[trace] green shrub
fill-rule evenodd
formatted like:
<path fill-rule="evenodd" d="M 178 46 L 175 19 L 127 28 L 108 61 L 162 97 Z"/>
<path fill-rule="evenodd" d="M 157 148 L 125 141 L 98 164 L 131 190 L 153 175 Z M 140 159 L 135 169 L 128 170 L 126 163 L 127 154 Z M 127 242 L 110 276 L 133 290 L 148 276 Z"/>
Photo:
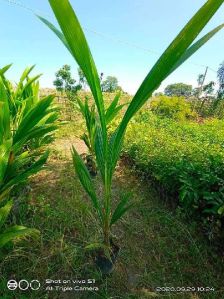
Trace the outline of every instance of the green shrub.
<path fill-rule="evenodd" d="M 199 124 L 195 122 L 179 122 L 168 119 L 161 119 L 149 112 L 142 111 L 130 124 L 127 134 L 124 151 L 132 158 L 137 166 L 145 173 L 160 183 L 171 195 L 178 194 L 179 202 L 188 212 L 193 213 L 197 212 L 203 216 L 214 216 L 219 219 L 224 213 L 224 122 L 220 120 L 208 120 L 203 124 Z"/>
<path fill-rule="evenodd" d="M 191 106 L 189 102 L 188 102 L 182 97 L 178 97 L 158 96 L 160 97 L 155 97 L 151 100 L 150 105 L 151 110 L 157 115 L 169 118 L 177 119 L 178 120 L 182 120 L 192 118 L 196 118 L 197 114 L 191 110 Z"/>

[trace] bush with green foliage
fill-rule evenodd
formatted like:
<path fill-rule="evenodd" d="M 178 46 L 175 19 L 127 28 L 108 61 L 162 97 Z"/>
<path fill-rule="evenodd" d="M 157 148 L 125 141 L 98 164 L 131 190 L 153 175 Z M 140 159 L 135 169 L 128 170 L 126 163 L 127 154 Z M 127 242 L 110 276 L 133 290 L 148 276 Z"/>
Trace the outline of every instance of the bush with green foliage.
<path fill-rule="evenodd" d="M 150 108 L 156 115 L 160 116 L 174 119 L 181 120 L 192 118 L 194 118 L 198 115 L 196 113 L 192 111 L 190 103 L 186 101 L 183 97 L 178 97 L 158 96 L 160 97 L 155 97 L 151 100 L 150 104 Z"/>
<path fill-rule="evenodd" d="M 220 120 L 207 120 L 202 125 L 195 122 L 180 122 L 169 119 L 159 118 L 146 110 L 137 115 L 130 125 L 127 134 L 125 143 L 124 152 L 133 159 L 137 167 L 147 175 L 159 182 L 168 192 L 172 196 L 178 196 L 179 202 L 189 213 L 199 213 L 202 217 L 213 216 L 217 219 L 224 215 L 224 122 Z"/>

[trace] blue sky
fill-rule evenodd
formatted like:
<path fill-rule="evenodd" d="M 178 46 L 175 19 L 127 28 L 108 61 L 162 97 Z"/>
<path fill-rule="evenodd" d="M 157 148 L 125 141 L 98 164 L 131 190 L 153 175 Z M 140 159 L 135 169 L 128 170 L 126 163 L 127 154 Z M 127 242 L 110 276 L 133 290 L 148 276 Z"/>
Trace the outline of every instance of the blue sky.
<path fill-rule="evenodd" d="M 99 0 L 95 1 L 89 0 L 70 0 L 83 26 L 87 29 L 85 32 L 99 71 L 106 75 L 115 75 L 123 89 L 133 94 L 159 56 L 189 19 L 206 0 L 116 0 L 111 1 Z M 46 27 L 30 11 L 8 2 L 16 2 L 29 8 L 55 22 L 53 14 L 47 0 L 8 0 L 0 0 L 0 22 L 2 30 L 1 37 L 0 60 L 0 67 L 13 62 L 12 69 L 7 73 L 10 79 L 16 81 L 24 68 L 29 65 L 36 64 L 35 73 L 43 73 L 41 80 L 41 87 L 51 87 L 55 72 L 64 64 L 71 64 L 74 77 L 77 77 L 77 66 L 72 57 L 52 32 Z M 205 72 L 201 65 L 207 65 L 215 70 L 224 59 L 224 30 L 220 32 L 163 83 L 160 89 L 164 88 L 168 83 L 183 82 L 196 85 L 197 74 Z M 203 31 L 205 33 L 224 22 L 224 4 Z M 209 69 L 207 81 L 216 79 L 216 73 Z M 126 42 L 140 46 L 138 48 L 124 43 Z M 104 35 L 95 34 L 92 30 Z M 119 43 L 119 39 L 125 42 Z M 153 50 L 151 52 L 143 49 Z"/>

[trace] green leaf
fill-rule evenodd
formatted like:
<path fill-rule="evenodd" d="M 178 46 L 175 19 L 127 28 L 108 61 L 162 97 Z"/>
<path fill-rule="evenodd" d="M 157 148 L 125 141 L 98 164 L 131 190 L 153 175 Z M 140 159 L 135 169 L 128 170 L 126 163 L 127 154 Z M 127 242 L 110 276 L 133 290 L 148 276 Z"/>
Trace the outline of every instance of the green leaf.
<path fill-rule="evenodd" d="M 219 215 L 223 215 L 224 213 L 224 205 L 222 206 L 218 209 L 218 213 Z"/>
<path fill-rule="evenodd" d="M 221 24 L 201 38 L 197 41 L 191 46 L 187 49 L 180 59 L 175 65 L 172 69 L 170 73 L 174 72 L 178 67 L 182 64 L 198 50 L 207 42 L 218 32 L 224 27 L 224 24 Z"/>
<path fill-rule="evenodd" d="M 114 99 L 108 108 L 106 112 L 106 116 L 105 114 L 106 119 L 106 123 L 107 125 L 115 118 L 118 113 L 126 104 L 124 104 L 117 106 L 121 95 L 121 93 L 120 92 L 115 95 Z"/>
<path fill-rule="evenodd" d="M 9 180 L 5 180 L 7 181 L 1 189 L 0 192 L 3 192 L 8 189 L 15 185 L 24 181 L 29 177 L 34 174 L 38 172 L 43 166 L 46 162 L 49 155 L 49 151 L 46 151 L 40 158 L 29 167 L 23 171 L 17 174 L 16 176 Z M 10 170 L 8 174 L 9 176 L 11 175 Z"/>
<path fill-rule="evenodd" d="M 42 74 L 38 74 L 40 75 L 37 75 L 34 77 L 30 79 L 28 79 L 26 83 L 23 87 L 21 91 L 21 94 L 25 92 L 28 87 L 30 87 L 30 85 L 42 76 Z"/>
<path fill-rule="evenodd" d="M 85 106 L 79 98 L 77 98 L 77 101 L 79 109 L 83 116 L 85 117 Z"/>
<path fill-rule="evenodd" d="M 96 118 L 95 105 L 93 104 L 90 109 L 87 98 L 85 99 L 85 103 L 81 103 L 83 102 L 78 98 L 77 99 L 78 107 L 84 118 L 86 123 L 86 127 L 88 132 L 88 136 L 87 134 L 83 134 L 81 138 L 84 141 L 88 148 L 91 154 L 94 154 L 95 143 L 96 127 Z"/>
<path fill-rule="evenodd" d="M 24 117 L 19 125 L 19 126 L 13 138 L 13 143 L 15 143 L 21 140 L 22 139 L 26 139 L 28 134 L 33 128 L 36 125 L 50 112 L 48 110 L 54 98 L 54 96 L 50 95 L 49 96 L 39 101 Z"/>
<path fill-rule="evenodd" d="M 6 92 L 4 84 L 2 79 L 0 76 L 0 145 L 3 141 L 3 139 L 10 139 L 11 135 L 10 120 L 10 114 L 8 102 L 7 92 Z"/>
<path fill-rule="evenodd" d="M 72 55 L 73 55 L 71 50 L 67 42 L 65 37 L 61 31 L 56 28 L 53 24 L 44 18 L 42 17 L 37 15 L 37 17 L 55 33 L 62 42 Z"/>
<path fill-rule="evenodd" d="M 104 146 L 104 139 L 102 130 L 100 126 L 96 124 L 95 146 L 95 151 L 97 164 L 100 171 L 103 182 L 105 185 L 105 173 L 106 167 L 105 169 L 106 163 L 106 154 Z"/>
<path fill-rule="evenodd" d="M 0 208 L 0 231 L 5 222 L 11 210 L 13 203 L 13 201 L 11 200 L 7 202 L 4 206 Z"/>
<path fill-rule="evenodd" d="M 28 236 L 32 236 L 36 237 L 39 235 L 39 231 L 35 229 L 27 228 L 23 226 L 17 226 L 17 225 L 7 229 L 2 233 L 0 235 L 0 248 L 1 248 L 6 245 L 9 241 L 14 241 L 12 240 L 23 238 Z"/>
<path fill-rule="evenodd" d="M 10 65 L 7 65 L 4 67 L 0 69 L 0 76 L 4 75 L 7 70 L 8 72 L 8 70 L 12 65 L 13 64 L 8 64 Z"/>
<path fill-rule="evenodd" d="M 117 116 L 119 112 L 126 104 L 122 104 L 122 105 L 117 106 L 113 111 L 111 114 L 107 115 L 106 116 L 106 121 L 107 125 Z"/>
<path fill-rule="evenodd" d="M 24 80 L 26 79 L 33 69 L 34 69 L 35 65 L 34 65 L 30 67 L 27 67 L 23 72 L 20 78 L 19 86 L 20 85 L 22 85 Z"/>
<path fill-rule="evenodd" d="M 89 140 L 88 135 L 84 133 L 80 138 L 81 138 L 81 141 L 82 139 L 89 150 L 91 148 L 91 144 Z"/>
<path fill-rule="evenodd" d="M 121 199 L 114 212 L 111 218 L 110 225 L 111 226 L 117 222 L 125 213 L 135 205 L 134 203 L 128 204 L 128 203 L 130 200 L 131 194 L 129 193 L 127 194 L 125 194 Z"/>
<path fill-rule="evenodd" d="M 97 196 L 95 192 L 91 178 L 89 172 L 86 167 L 83 161 L 73 146 L 72 148 L 72 152 L 73 162 L 76 172 L 77 175 L 83 187 L 86 191 L 90 198 L 92 203 L 98 214 L 100 221 L 102 221 L 102 211 Z"/>
<path fill-rule="evenodd" d="M 3 144 L 0 145 L 0 185 L 2 184 L 5 174 L 8 164 L 8 162 L 12 146 L 12 139 L 8 139 L 10 140 L 5 140 Z"/>
<path fill-rule="evenodd" d="M 108 117 L 112 112 L 113 114 L 113 112 L 117 105 L 119 101 L 121 94 L 119 91 L 115 96 L 113 100 L 108 108 L 106 112 L 106 118 L 108 118 Z"/>

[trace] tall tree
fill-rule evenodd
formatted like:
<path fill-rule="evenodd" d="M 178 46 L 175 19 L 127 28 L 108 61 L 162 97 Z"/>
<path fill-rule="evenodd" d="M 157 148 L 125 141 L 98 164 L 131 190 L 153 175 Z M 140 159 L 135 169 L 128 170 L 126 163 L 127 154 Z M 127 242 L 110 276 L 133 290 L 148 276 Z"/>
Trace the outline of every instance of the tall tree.
<path fill-rule="evenodd" d="M 165 95 L 170 96 L 182 96 L 187 97 L 191 95 L 192 93 L 192 85 L 190 85 L 182 83 L 175 83 L 167 86 L 164 91 Z"/>
<path fill-rule="evenodd" d="M 81 68 L 79 66 L 78 71 L 79 79 L 79 83 L 82 87 L 83 89 L 87 89 L 86 88 L 88 84 L 84 74 Z"/>
<path fill-rule="evenodd" d="M 79 83 L 82 87 L 85 90 L 88 85 L 88 83 L 84 74 L 81 68 L 79 66 L 78 71 L 79 79 Z M 103 80 L 103 75 L 104 75 L 101 71 L 100 76 L 100 78 L 99 76 L 101 86 L 102 86 Z"/>
<path fill-rule="evenodd" d="M 102 82 L 101 87 L 103 92 L 113 92 L 117 90 L 118 86 L 118 79 L 116 77 L 112 76 L 109 76 Z"/>
<path fill-rule="evenodd" d="M 82 86 L 80 84 L 76 84 L 76 80 L 72 78 L 71 71 L 71 67 L 68 65 L 63 65 L 56 73 L 56 78 L 53 83 L 56 88 L 57 91 L 65 92 L 69 98 L 70 99 L 76 94 L 78 90 L 80 90 Z"/>

